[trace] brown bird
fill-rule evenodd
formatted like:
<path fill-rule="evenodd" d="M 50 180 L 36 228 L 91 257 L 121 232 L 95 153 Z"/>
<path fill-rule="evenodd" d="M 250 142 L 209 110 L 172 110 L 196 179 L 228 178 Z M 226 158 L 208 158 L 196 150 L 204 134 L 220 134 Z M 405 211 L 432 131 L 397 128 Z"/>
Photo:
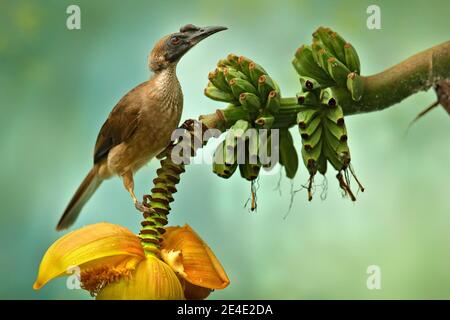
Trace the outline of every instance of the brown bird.
<path fill-rule="evenodd" d="M 135 87 L 124 96 L 113 109 L 99 132 L 95 146 L 94 155 L 94 165 L 79 187 L 66 208 L 57 226 L 57 230 L 66 229 L 74 223 L 83 207 L 99 186 L 102 181 L 116 175 L 122 177 L 124 185 L 131 196 L 137 209 L 143 210 L 143 206 L 137 199 L 134 193 L 134 187 L 133 174 L 157 155 L 170 143 L 171 134 L 177 127 L 180 121 L 183 105 L 183 97 L 182 90 L 176 75 L 176 66 L 182 56 L 200 41 L 217 32 L 228 29 L 224 27 L 208 27 L 202 28 L 189 24 L 181 28 L 179 32 L 163 37 L 155 46 L 149 55 L 148 62 L 149 67 L 154 74 L 149 80 Z"/>

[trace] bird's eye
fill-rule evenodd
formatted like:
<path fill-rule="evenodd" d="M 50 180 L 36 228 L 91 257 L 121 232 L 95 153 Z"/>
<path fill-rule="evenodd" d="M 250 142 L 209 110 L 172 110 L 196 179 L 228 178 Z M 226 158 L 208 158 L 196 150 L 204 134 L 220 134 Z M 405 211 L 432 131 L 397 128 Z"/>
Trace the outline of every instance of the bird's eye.
<path fill-rule="evenodd" d="M 181 42 L 180 38 L 179 38 L 175 36 L 170 39 L 172 40 L 170 40 L 173 45 L 177 45 Z"/>

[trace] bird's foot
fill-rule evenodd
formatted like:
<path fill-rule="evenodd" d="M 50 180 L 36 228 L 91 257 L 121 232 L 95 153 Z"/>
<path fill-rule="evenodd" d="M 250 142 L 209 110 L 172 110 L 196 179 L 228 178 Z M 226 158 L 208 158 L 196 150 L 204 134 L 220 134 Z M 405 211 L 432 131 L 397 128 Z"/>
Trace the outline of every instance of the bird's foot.
<path fill-rule="evenodd" d="M 136 201 L 135 204 L 135 208 L 142 213 L 146 213 L 148 214 L 156 212 L 148 205 L 147 200 L 144 196 L 144 201 L 142 202 Z"/>

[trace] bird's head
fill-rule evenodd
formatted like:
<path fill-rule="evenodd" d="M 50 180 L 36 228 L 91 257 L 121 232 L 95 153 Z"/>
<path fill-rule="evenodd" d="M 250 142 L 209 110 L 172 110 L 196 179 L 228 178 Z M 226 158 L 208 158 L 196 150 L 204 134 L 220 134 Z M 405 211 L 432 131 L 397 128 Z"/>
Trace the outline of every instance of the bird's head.
<path fill-rule="evenodd" d="M 183 55 L 202 40 L 213 34 L 228 28 L 217 26 L 203 27 L 199 27 L 189 24 L 182 27 L 179 32 L 168 35 L 159 40 L 149 55 L 149 66 L 152 71 L 158 72 L 172 66 L 176 65 Z"/>

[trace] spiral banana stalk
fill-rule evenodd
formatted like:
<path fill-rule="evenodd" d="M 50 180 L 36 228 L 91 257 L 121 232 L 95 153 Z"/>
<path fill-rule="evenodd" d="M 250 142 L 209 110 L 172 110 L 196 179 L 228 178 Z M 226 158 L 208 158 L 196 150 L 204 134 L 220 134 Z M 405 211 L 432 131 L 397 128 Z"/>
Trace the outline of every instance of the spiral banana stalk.
<path fill-rule="evenodd" d="M 192 120 L 188 120 L 179 128 L 185 130 L 185 134 L 188 139 L 182 139 L 166 148 L 164 152 L 164 157 L 160 162 L 160 167 L 157 171 L 157 176 L 153 181 L 153 187 L 150 195 L 144 195 L 144 206 L 148 208 L 144 213 L 144 219 L 141 223 L 142 227 L 139 236 L 141 239 L 145 252 L 158 252 L 163 235 L 165 231 L 164 226 L 168 223 L 167 216 L 171 209 L 169 204 L 174 201 L 173 194 L 177 192 L 176 186 L 180 180 L 180 176 L 185 170 L 185 164 L 178 161 L 178 157 L 171 152 L 176 145 L 180 146 L 180 150 L 188 150 L 191 152 L 187 155 L 182 155 L 183 158 L 194 156 L 198 148 L 204 146 L 203 138 L 203 134 L 206 129 L 200 122 Z M 195 130 L 196 125 L 200 130 Z"/>

